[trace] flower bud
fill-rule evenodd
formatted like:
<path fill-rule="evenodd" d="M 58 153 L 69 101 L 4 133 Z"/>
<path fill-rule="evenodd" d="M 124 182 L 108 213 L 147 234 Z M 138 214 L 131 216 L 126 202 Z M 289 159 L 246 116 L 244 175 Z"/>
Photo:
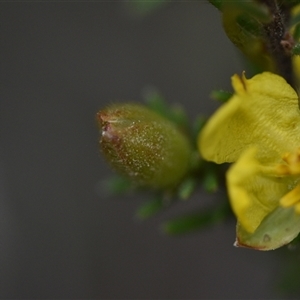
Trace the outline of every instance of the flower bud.
<path fill-rule="evenodd" d="M 141 105 L 133 104 L 117 104 L 108 107 L 97 114 L 97 119 L 102 130 L 102 134 L 100 144 L 103 153 L 111 164 L 116 170 L 129 177 L 135 182 L 140 185 L 156 188 L 166 188 L 176 186 L 187 173 L 190 167 L 190 160 L 192 152 L 192 148 L 188 140 L 175 124 L 148 108 Z"/>

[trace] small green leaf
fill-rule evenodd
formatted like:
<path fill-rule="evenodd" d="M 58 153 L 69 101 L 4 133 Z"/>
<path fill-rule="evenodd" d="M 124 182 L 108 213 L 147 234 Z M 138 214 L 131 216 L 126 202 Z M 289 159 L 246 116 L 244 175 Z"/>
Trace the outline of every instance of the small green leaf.
<path fill-rule="evenodd" d="M 196 149 L 197 147 L 197 142 L 198 136 L 200 132 L 204 126 L 207 120 L 207 117 L 202 116 L 198 116 L 194 122 L 193 125 L 191 132 L 192 134 L 192 138 L 195 143 Z"/>
<path fill-rule="evenodd" d="M 274 63 L 268 50 L 265 44 L 265 41 L 262 34 L 263 30 L 263 24 L 266 24 L 273 19 L 265 5 L 260 4 L 243 0 L 244 1 L 224 1 L 222 8 L 222 20 L 224 29 L 228 37 L 236 47 L 238 47 L 251 62 L 256 65 L 261 67 L 266 71 L 274 71 Z"/>
<path fill-rule="evenodd" d="M 293 47 L 292 52 L 292 54 L 295 55 L 300 55 L 300 43 L 298 43 Z"/>
<path fill-rule="evenodd" d="M 252 35 L 258 37 L 262 37 L 263 33 L 262 27 L 261 23 L 254 18 L 248 15 L 250 14 L 247 13 L 243 13 L 239 15 L 238 15 L 236 19 L 237 24 L 246 32 L 247 32 Z"/>
<path fill-rule="evenodd" d="M 300 23 L 298 23 L 295 27 L 293 32 L 293 36 L 295 41 L 299 41 L 300 37 Z"/>
<path fill-rule="evenodd" d="M 296 24 L 300 22 L 300 15 L 299 10 L 297 6 L 300 4 L 300 0 L 283 0 L 283 3 L 282 3 L 285 7 L 286 12 L 288 7 L 289 10 L 290 12 L 289 24 L 289 28 L 291 28 L 296 25 Z"/>
<path fill-rule="evenodd" d="M 183 200 L 187 200 L 191 195 L 194 191 L 196 187 L 197 183 L 196 179 L 194 178 L 188 178 L 182 182 L 178 189 L 178 194 L 179 198 Z"/>
<path fill-rule="evenodd" d="M 143 94 L 143 98 L 144 98 L 147 104 L 147 106 L 164 117 L 168 119 L 174 123 L 180 128 L 185 129 L 187 129 L 189 122 L 188 118 L 184 110 L 179 106 L 171 106 L 167 104 L 163 96 L 154 88 L 146 88 Z"/>
<path fill-rule="evenodd" d="M 103 188 L 109 192 L 111 194 L 115 194 L 120 195 L 125 193 L 129 191 L 133 188 L 132 182 L 127 178 L 119 176 L 117 176 L 110 178 L 102 183 L 103 187 Z"/>
<path fill-rule="evenodd" d="M 231 92 L 226 91 L 222 90 L 213 90 L 210 95 L 210 97 L 222 103 L 224 103 L 226 102 L 232 97 L 233 93 Z"/>
<path fill-rule="evenodd" d="M 228 1 L 224 2 L 224 7 L 226 3 L 226 8 L 230 8 L 235 10 L 239 10 L 242 15 L 243 13 L 247 14 L 249 18 L 254 19 L 260 22 L 267 23 L 271 22 L 272 20 L 272 16 L 268 8 L 265 4 L 262 4 L 257 2 L 246 0 L 241 0 L 237 1 Z"/>
<path fill-rule="evenodd" d="M 214 165 L 213 164 L 209 164 L 208 168 L 204 170 L 204 176 L 202 182 L 204 189 L 208 192 L 215 192 L 218 188 L 219 184 L 218 179 L 218 174 L 216 169 Z"/>
<path fill-rule="evenodd" d="M 152 87 L 146 87 L 143 91 L 143 97 L 148 107 L 149 107 L 158 113 L 162 115 L 165 115 L 166 112 L 168 112 L 168 108 L 165 100 L 163 96 L 159 93 L 157 89 Z"/>
<path fill-rule="evenodd" d="M 160 198 L 156 198 L 154 199 L 149 201 L 141 205 L 136 212 L 136 215 L 138 218 L 143 220 L 148 218 L 152 216 L 160 211 L 164 208 L 165 208 L 164 201 Z"/>
<path fill-rule="evenodd" d="M 300 4 L 300 0 L 282 0 L 282 4 L 287 5 L 290 7 L 296 6 L 296 5 Z"/>
<path fill-rule="evenodd" d="M 297 15 L 292 15 L 290 22 L 290 27 L 292 27 L 299 23 L 300 21 L 300 14 L 295 14 Z"/>
<path fill-rule="evenodd" d="M 178 217 L 163 223 L 162 228 L 163 232 L 170 235 L 176 235 L 190 233 L 208 226 L 216 224 L 224 220 L 231 215 L 229 205 L 226 201 L 226 203 L 218 207 L 212 208 L 205 211 L 201 211 L 197 213 L 186 215 Z"/>
<path fill-rule="evenodd" d="M 207 0 L 218 9 L 221 10 L 222 6 L 222 4 L 223 0 Z"/>
<path fill-rule="evenodd" d="M 159 9 L 160 9 L 168 3 L 168 1 L 164 0 L 146 0 L 148 1 L 142 0 L 138 0 L 134 1 L 126 1 L 125 3 L 128 7 L 131 12 L 138 16 L 143 17 L 149 15 Z"/>

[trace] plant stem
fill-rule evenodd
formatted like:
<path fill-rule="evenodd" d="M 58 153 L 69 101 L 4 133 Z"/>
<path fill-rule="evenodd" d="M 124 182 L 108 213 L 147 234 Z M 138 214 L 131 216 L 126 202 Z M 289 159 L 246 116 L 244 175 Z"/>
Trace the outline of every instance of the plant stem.
<path fill-rule="evenodd" d="M 273 19 L 270 23 L 263 25 L 266 41 L 267 48 L 270 54 L 273 58 L 276 65 L 277 71 L 291 86 L 295 87 L 294 77 L 293 70 L 291 55 L 291 49 L 293 45 L 293 41 L 291 36 L 287 30 L 287 26 L 289 19 L 289 14 L 288 9 L 284 9 L 284 6 L 280 7 L 279 6 L 276 0 L 260 0 L 258 1 L 266 5 L 269 9 L 272 15 Z"/>

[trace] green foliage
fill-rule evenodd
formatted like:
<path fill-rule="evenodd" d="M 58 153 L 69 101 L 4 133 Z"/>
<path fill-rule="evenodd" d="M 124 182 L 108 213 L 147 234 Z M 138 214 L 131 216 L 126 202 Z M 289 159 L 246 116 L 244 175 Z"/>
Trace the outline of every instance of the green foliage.
<path fill-rule="evenodd" d="M 162 231 L 170 235 L 178 235 L 190 233 L 200 229 L 206 228 L 208 226 L 215 225 L 227 219 L 231 215 L 231 211 L 229 206 L 227 202 L 226 202 L 221 205 L 204 210 L 198 211 L 200 212 L 185 215 L 177 217 L 162 224 Z"/>
<path fill-rule="evenodd" d="M 300 21 L 300 14 L 296 14 L 292 16 L 290 21 L 289 24 L 290 27 L 297 25 Z"/>
<path fill-rule="evenodd" d="M 256 19 L 251 16 L 247 13 L 242 13 L 238 15 L 237 14 L 236 21 L 237 25 L 246 33 L 252 36 L 257 38 L 261 38 L 263 34 L 261 23 Z"/>
<path fill-rule="evenodd" d="M 125 3 L 131 13 L 139 17 L 145 17 L 151 14 L 165 6 L 167 4 L 171 2 L 167 0 L 136 0 L 134 1 L 125 1 Z"/>
<path fill-rule="evenodd" d="M 223 0 L 208 0 L 210 3 L 218 9 L 221 10 L 222 6 L 222 4 Z"/>
<path fill-rule="evenodd" d="M 265 23 L 265 24 L 271 22 L 272 18 L 272 17 L 268 8 L 265 4 L 262 4 L 256 1 L 242 0 L 238 1 L 228 1 L 224 2 L 223 10 L 227 10 L 230 6 L 233 10 L 237 10 L 241 12 L 240 13 L 244 14 L 245 18 L 247 16 L 250 23 L 257 24 L 258 22 Z M 254 28 L 250 29 L 250 33 Z"/>
<path fill-rule="evenodd" d="M 167 104 L 164 98 L 157 90 L 152 88 L 149 88 L 144 91 L 143 95 L 148 107 L 169 120 L 175 124 L 181 129 L 188 133 L 189 121 L 188 117 L 182 107 L 178 105 L 170 106 Z"/>
<path fill-rule="evenodd" d="M 264 30 L 263 26 L 272 20 L 272 15 L 266 6 L 254 1 L 224 1 L 222 8 L 222 17 L 224 29 L 228 37 L 236 47 L 238 47 L 247 58 L 256 66 L 258 66 L 264 70 L 274 71 L 274 66 L 270 55 L 267 51 L 264 38 Z"/>
<path fill-rule="evenodd" d="M 114 176 L 105 181 L 102 185 L 104 189 L 104 190 L 108 191 L 109 195 L 121 195 L 125 193 L 127 193 L 134 188 L 132 181 L 125 177 L 118 176 Z"/>
<path fill-rule="evenodd" d="M 298 43 L 293 47 L 292 51 L 293 55 L 300 55 L 300 43 Z"/>
<path fill-rule="evenodd" d="M 203 171 L 203 175 L 202 184 L 205 190 L 206 191 L 210 193 L 213 192 L 217 191 L 219 184 L 219 177 L 218 179 L 219 174 L 218 173 L 219 169 L 215 164 L 211 163 L 206 163 L 206 169 L 204 173 Z"/>
<path fill-rule="evenodd" d="M 231 92 L 220 90 L 213 90 L 210 95 L 211 98 L 216 100 L 222 103 L 224 103 L 226 102 L 232 97 L 233 93 Z"/>
<path fill-rule="evenodd" d="M 286 6 L 287 8 L 292 9 L 293 7 L 298 5 L 299 3 L 300 5 L 300 0 L 281 0 L 280 3 L 282 6 Z"/>
<path fill-rule="evenodd" d="M 197 182 L 196 178 L 191 177 L 186 179 L 185 179 L 180 185 L 178 188 L 178 197 L 183 200 L 185 200 L 189 199 L 192 194 L 196 188 L 197 184 Z"/>
<path fill-rule="evenodd" d="M 300 37 L 300 23 L 297 23 L 297 24 L 294 29 L 293 36 L 293 37 L 295 41 L 299 41 Z"/>
<path fill-rule="evenodd" d="M 157 197 L 144 203 L 137 209 L 136 214 L 137 217 L 142 220 L 146 219 L 153 216 L 154 215 L 159 212 L 166 207 L 165 203 L 161 197 L 159 196 L 157 196 Z"/>

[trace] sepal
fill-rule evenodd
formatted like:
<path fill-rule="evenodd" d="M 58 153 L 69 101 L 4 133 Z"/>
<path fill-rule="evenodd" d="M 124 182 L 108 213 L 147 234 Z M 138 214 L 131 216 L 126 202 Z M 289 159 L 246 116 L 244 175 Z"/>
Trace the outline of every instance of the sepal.
<path fill-rule="evenodd" d="M 236 241 L 234 245 L 238 247 L 243 247 L 266 251 L 269 250 L 273 250 L 283 246 L 289 243 L 296 238 L 300 231 L 300 215 L 296 213 L 293 207 L 290 208 L 278 207 L 265 218 L 253 233 L 248 233 L 238 222 L 237 227 L 237 237 Z"/>

